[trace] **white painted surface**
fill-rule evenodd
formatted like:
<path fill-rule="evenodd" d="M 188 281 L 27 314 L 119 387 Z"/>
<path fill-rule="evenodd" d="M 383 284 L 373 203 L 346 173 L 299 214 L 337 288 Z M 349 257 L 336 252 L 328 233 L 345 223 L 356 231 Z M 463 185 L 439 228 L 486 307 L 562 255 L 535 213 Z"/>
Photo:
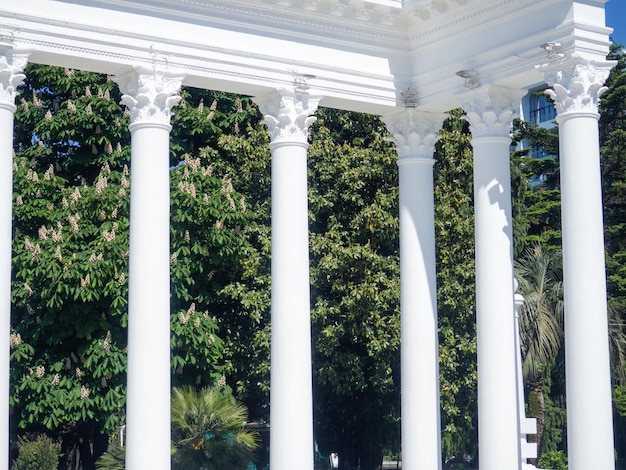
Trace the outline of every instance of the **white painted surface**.
<path fill-rule="evenodd" d="M 509 134 L 515 109 L 523 93 L 519 90 L 493 86 L 473 90 L 461 97 L 473 135 L 472 142 L 474 153 L 474 180 L 477 336 L 478 384 L 478 421 L 480 466 L 481 470 L 519 469 L 521 465 L 515 343 L 514 301 L 512 243 L 511 190 L 509 153 L 510 139 Z"/>
<path fill-rule="evenodd" d="M 442 464 L 441 449 L 438 350 L 438 333 L 434 217 L 433 158 L 434 146 L 438 138 L 437 134 L 445 116 L 407 109 L 397 114 L 383 119 L 393 136 L 391 140 L 395 142 L 398 155 L 400 203 L 399 209 L 400 225 L 401 330 L 402 426 L 402 463 L 404 469 L 415 470 L 422 468 L 440 469 Z"/>
<path fill-rule="evenodd" d="M 11 285 L 12 239 L 13 157 L 13 135 L 15 104 L 15 97 L 17 93 L 17 87 L 25 77 L 22 72 L 26 64 L 26 56 L 12 53 L 14 52 L 3 47 L 0 50 L 0 231 L 0 338 L 4 338 L 0 344 L 0 394 L 0 444 L 0 468 L 7 468 L 9 460 L 9 415 L 10 351 L 9 343 L 11 320 Z"/>
<path fill-rule="evenodd" d="M 10 366 L 10 350 L 9 343 L 11 312 L 11 282 L 12 234 L 12 181 L 13 171 L 12 167 L 13 121 L 13 115 L 15 108 L 12 103 L 3 100 L 0 104 L 0 222 L 0 274 L 0 338 L 5 338 L 0 344 L 0 382 L 2 386 L 0 390 L 0 444 L 0 462 L 9 462 L 9 388 Z"/>
<path fill-rule="evenodd" d="M 123 100 L 131 113 L 131 146 L 129 273 L 127 402 L 126 411 L 126 469 L 131 470 L 169 470 L 171 466 L 170 398 L 171 393 L 170 346 L 170 172 L 169 156 L 170 110 L 179 100 L 177 94 L 181 79 L 149 70 L 134 69 L 116 78 L 125 94 Z"/>
<path fill-rule="evenodd" d="M 609 470 L 615 469 L 609 359 L 604 248 L 598 141 L 597 115 L 580 113 L 570 113 L 556 117 L 559 123 L 560 141 L 564 281 L 565 315 L 565 339 L 569 469 L 574 470 L 596 469 Z"/>
<path fill-rule="evenodd" d="M 270 448 L 270 468 L 277 470 L 291 470 L 295 467 L 312 470 L 314 461 L 310 297 L 308 224 L 307 161 L 307 131 L 314 118 L 309 117 L 317 108 L 318 99 L 297 91 L 284 91 L 256 99 L 270 129 L 272 160 L 272 230 L 271 341 Z"/>

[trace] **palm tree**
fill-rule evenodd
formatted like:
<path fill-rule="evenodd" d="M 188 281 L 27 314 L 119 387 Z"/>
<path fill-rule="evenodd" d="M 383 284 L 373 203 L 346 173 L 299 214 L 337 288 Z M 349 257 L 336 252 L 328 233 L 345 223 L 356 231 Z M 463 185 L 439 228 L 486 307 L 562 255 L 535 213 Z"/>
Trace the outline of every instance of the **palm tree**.
<path fill-rule="evenodd" d="M 612 366 L 614 373 L 614 379 L 618 385 L 623 386 L 626 384 L 626 323 L 623 310 L 617 305 L 609 299 L 608 308 L 609 344 Z"/>
<path fill-rule="evenodd" d="M 110 444 L 108 449 L 98 460 L 95 466 L 97 470 L 125 470 L 125 448 L 116 443 L 114 444 Z"/>
<path fill-rule="evenodd" d="M 544 380 L 550 369 L 549 365 L 557 356 L 563 340 L 563 307 L 561 257 L 559 252 L 548 252 L 539 245 L 535 245 L 526 249 L 515 264 L 515 271 L 519 286 L 519 291 L 526 299 L 519 312 L 520 332 L 520 342 L 523 360 L 522 367 L 524 379 L 529 391 L 528 402 L 534 404 L 530 414 L 537 418 L 537 432 L 536 437 L 538 456 L 541 456 L 545 418 L 545 406 L 543 390 Z"/>
<path fill-rule="evenodd" d="M 173 468 L 183 470 L 239 470 L 247 468 L 254 455 L 254 451 L 257 447 L 257 435 L 246 428 L 247 410 L 242 404 L 237 403 L 233 397 L 222 389 L 209 387 L 198 391 L 192 387 L 187 386 L 179 388 L 174 388 L 171 403 Z"/>

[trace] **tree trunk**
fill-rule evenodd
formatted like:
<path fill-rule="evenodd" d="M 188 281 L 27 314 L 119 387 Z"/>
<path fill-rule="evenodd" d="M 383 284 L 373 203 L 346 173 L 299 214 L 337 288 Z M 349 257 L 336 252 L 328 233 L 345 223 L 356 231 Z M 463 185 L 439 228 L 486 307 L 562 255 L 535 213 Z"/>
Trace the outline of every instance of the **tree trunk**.
<path fill-rule="evenodd" d="M 362 445 L 359 454 L 360 470 L 380 470 L 382 467 L 382 463 L 383 457 L 382 452 L 376 449 L 366 448 Z"/>
<path fill-rule="evenodd" d="M 101 426 L 94 424 L 93 441 L 93 461 L 94 463 L 107 451 L 109 442 L 109 435 L 103 432 Z"/>
<path fill-rule="evenodd" d="M 78 446 L 80 453 L 80 457 L 82 470 L 95 470 L 93 455 L 91 448 L 90 435 L 91 427 L 88 422 L 83 421 L 77 424 L 77 430 Z"/>

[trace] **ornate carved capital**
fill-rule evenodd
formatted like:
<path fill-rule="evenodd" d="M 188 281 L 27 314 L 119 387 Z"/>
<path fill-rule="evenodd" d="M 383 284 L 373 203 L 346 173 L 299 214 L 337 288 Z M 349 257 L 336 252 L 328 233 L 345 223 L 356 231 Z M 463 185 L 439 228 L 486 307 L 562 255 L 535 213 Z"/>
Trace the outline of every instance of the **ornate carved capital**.
<path fill-rule="evenodd" d="M 508 137 L 510 133 L 513 119 L 519 110 L 521 97 L 525 94 L 525 90 L 495 85 L 491 85 L 477 88 L 467 92 L 460 97 L 461 104 L 466 113 L 465 119 L 469 121 L 473 138 L 488 137 Z"/>
<path fill-rule="evenodd" d="M 171 115 L 171 110 L 182 98 L 178 95 L 184 76 L 161 71 L 151 68 L 135 67 L 125 74 L 114 77 L 123 93 L 121 103 L 127 106 L 129 110 L 132 124 L 149 123 L 169 126 Z"/>
<path fill-rule="evenodd" d="M 392 134 L 389 140 L 395 143 L 399 161 L 411 158 L 415 158 L 433 160 L 434 147 L 439 138 L 438 133 L 444 120 L 447 116 L 442 113 L 433 113 L 412 108 L 408 108 L 394 115 L 380 117 Z"/>
<path fill-rule="evenodd" d="M 9 106 L 12 110 L 16 109 L 14 104 L 17 93 L 17 87 L 23 82 L 26 76 L 22 73 L 27 64 L 28 54 L 17 52 L 11 47 L 0 47 L 0 105 Z"/>
<path fill-rule="evenodd" d="M 588 112 L 597 113 L 600 95 L 608 88 L 603 86 L 615 62 L 609 61 L 601 62 L 591 61 L 578 56 L 574 56 L 563 61 L 551 63 L 542 67 L 545 81 L 553 88 L 545 91 L 553 99 L 558 114 L 573 112 Z"/>
<path fill-rule="evenodd" d="M 264 116 L 264 121 L 268 127 L 272 144 L 289 142 L 307 145 L 308 131 L 309 127 L 316 119 L 313 115 L 316 111 L 322 97 L 311 95 L 305 91 L 294 89 L 282 89 L 254 99 Z"/>

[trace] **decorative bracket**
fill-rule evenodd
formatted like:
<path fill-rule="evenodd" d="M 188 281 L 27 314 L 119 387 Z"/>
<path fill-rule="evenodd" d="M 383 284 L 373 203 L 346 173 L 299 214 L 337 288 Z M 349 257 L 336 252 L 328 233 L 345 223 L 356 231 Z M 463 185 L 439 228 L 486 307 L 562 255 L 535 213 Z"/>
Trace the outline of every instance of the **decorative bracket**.
<path fill-rule="evenodd" d="M 403 106 L 406 108 L 414 108 L 418 106 L 418 100 L 417 91 L 411 87 L 410 87 L 404 91 L 400 92 L 403 102 Z"/>
<path fill-rule="evenodd" d="M 565 53 L 560 52 L 562 47 L 561 43 L 557 42 L 549 42 L 540 45 L 540 47 L 546 51 L 548 59 L 551 61 L 555 61 L 560 60 L 565 58 Z"/>
<path fill-rule="evenodd" d="M 465 79 L 464 87 L 470 89 L 476 88 L 481 85 L 478 79 L 478 73 L 474 70 L 469 70 L 463 70 L 456 72 L 456 75 L 460 77 Z"/>
<path fill-rule="evenodd" d="M 303 92 L 307 91 L 310 87 L 308 80 L 315 78 L 315 75 L 309 74 L 302 74 L 296 71 L 292 71 L 294 89 L 298 91 Z"/>

